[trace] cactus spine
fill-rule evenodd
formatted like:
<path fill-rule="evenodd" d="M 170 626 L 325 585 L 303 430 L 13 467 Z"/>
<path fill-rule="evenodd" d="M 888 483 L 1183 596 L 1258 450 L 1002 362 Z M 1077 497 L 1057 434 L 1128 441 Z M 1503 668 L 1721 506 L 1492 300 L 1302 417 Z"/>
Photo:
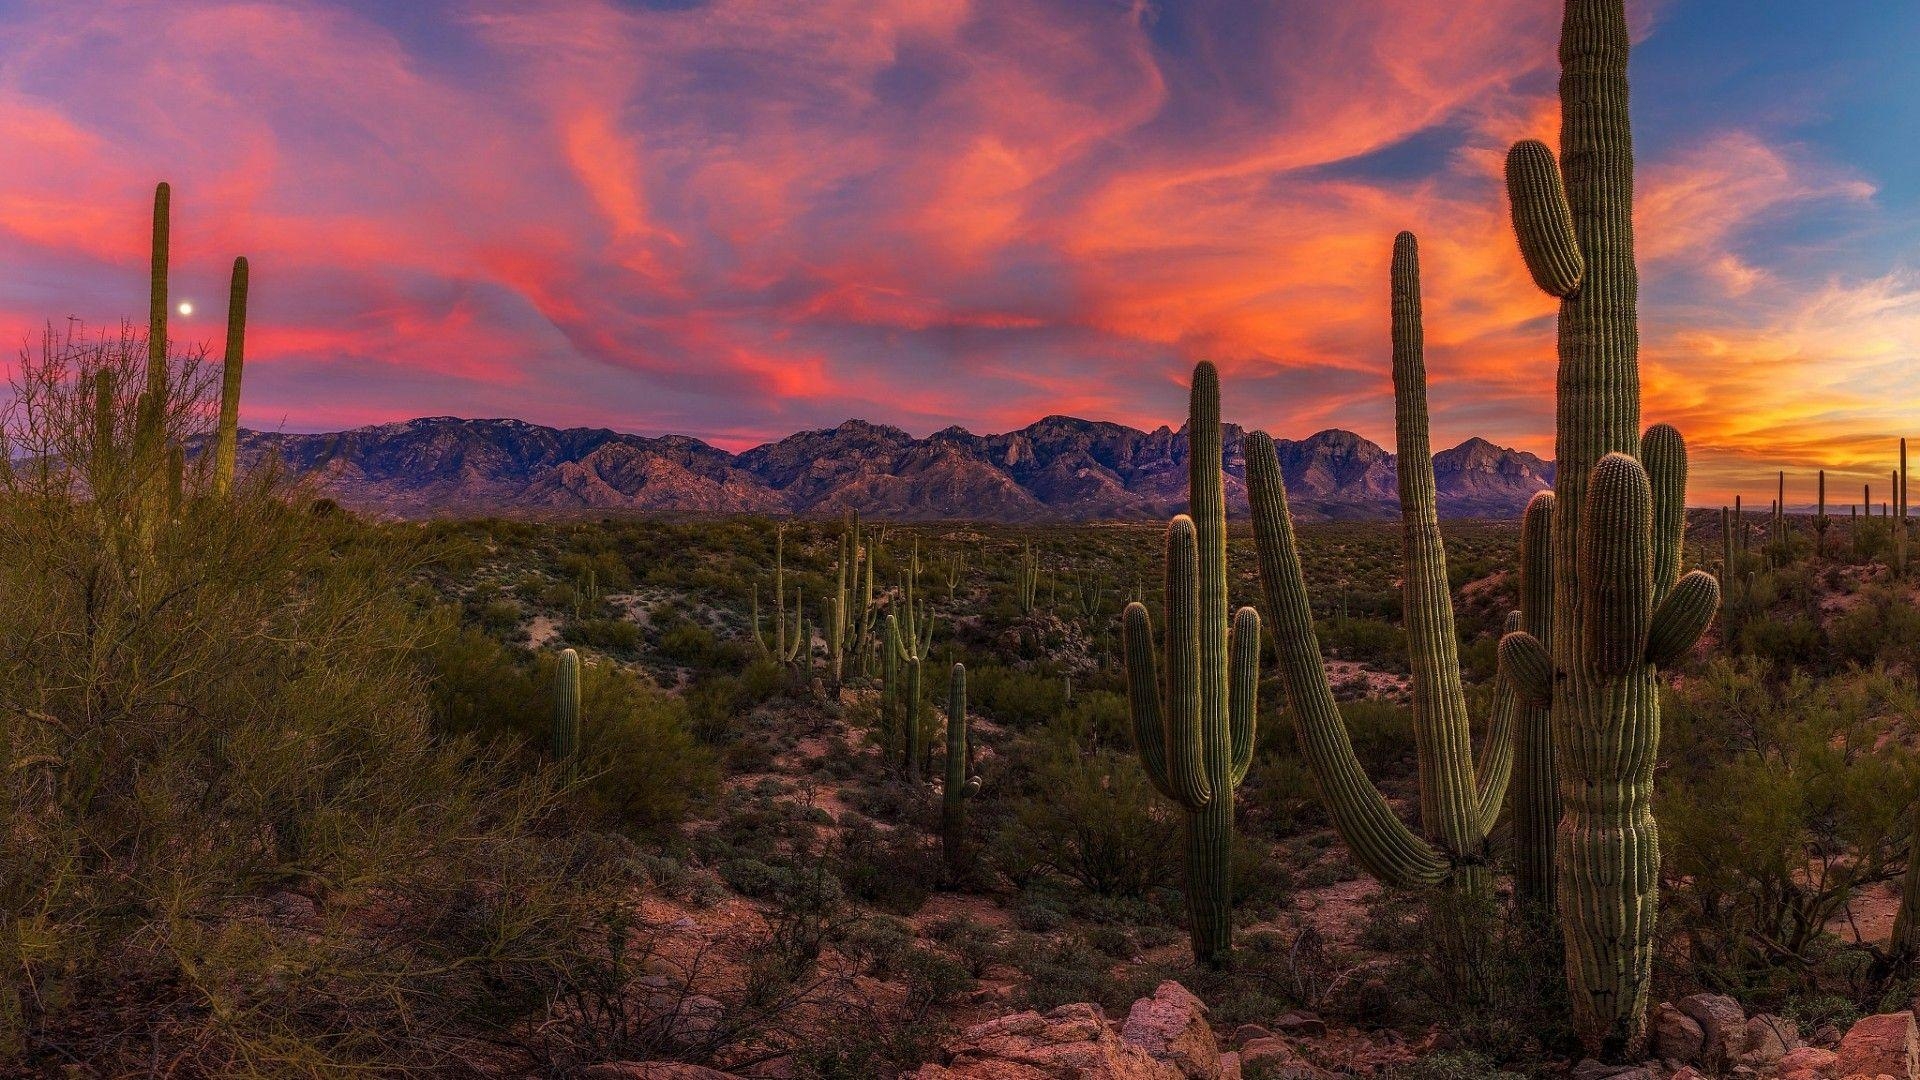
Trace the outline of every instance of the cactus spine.
<path fill-rule="evenodd" d="M 942 845 L 950 880 L 960 880 L 966 868 L 967 821 L 966 802 L 980 790 L 981 780 L 971 772 L 971 747 L 968 733 L 965 666 L 956 662 L 951 669 L 947 715 L 944 780 L 942 804 Z"/>
<path fill-rule="evenodd" d="M 215 449 L 214 478 L 216 494 L 225 495 L 230 491 L 234 476 L 237 451 L 237 427 L 243 368 L 246 309 L 249 284 L 249 264 L 245 257 L 235 258 L 231 274 L 226 347 L 223 362 L 221 399 Z"/>
<path fill-rule="evenodd" d="M 1212 363 L 1196 366 L 1190 396 L 1189 514 L 1174 518 L 1166 535 L 1166 685 L 1160 686 L 1150 616 L 1142 603 L 1129 604 L 1122 621 L 1130 711 L 1142 765 L 1156 788 L 1186 811 L 1186 889 L 1194 960 L 1217 967 L 1230 961 L 1232 938 L 1231 858 L 1234 792 L 1251 764 L 1254 747 L 1260 617 L 1251 607 L 1242 607 L 1228 623 L 1224 481 L 1218 378 Z"/>
<path fill-rule="evenodd" d="M 1659 861 L 1651 794 L 1659 718 L 1657 666 L 1690 648 L 1710 621 L 1718 600 L 1718 582 L 1698 570 L 1676 580 L 1682 509 L 1672 504 L 1685 489 L 1685 451 L 1678 433 L 1665 425 L 1639 432 L 1637 281 L 1632 228 L 1633 166 L 1627 71 L 1630 41 L 1623 0 L 1566 0 L 1560 45 L 1565 212 L 1543 213 L 1512 180 L 1516 172 L 1553 168 L 1552 154 L 1540 143 L 1522 143 L 1508 156 L 1518 246 L 1537 280 L 1559 299 L 1552 640 L 1544 643 L 1522 630 L 1502 640 L 1502 655 L 1550 657 L 1552 725 L 1564 813 L 1558 833 L 1558 903 L 1576 1031 L 1592 1053 L 1615 1058 L 1638 1051 L 1644 1039 Z M 1580 255 L 1578 272 L 1557 277 L 1541 273 L 1541 250 L 1564 250 L 1568 228 Z"/>
<path fill-rule="evenodd" d="M 578 781 L 581 739 L 581 668 L 579 654 L 569 647 L 561 652 L 554 686 L 551 722 L 551 751 L 565 781 L 570 784 Z"/>

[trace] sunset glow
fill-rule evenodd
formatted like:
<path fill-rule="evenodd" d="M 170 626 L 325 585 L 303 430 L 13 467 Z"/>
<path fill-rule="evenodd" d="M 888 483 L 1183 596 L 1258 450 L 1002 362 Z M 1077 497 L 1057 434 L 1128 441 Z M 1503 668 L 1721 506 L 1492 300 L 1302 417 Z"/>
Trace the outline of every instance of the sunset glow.
<path fill-rule="evenodd" d="M 17 343 L 48 321 L 144 319 L 147 203 L 156 179 L 173 183 L 174 295 L 201 298 L 175 333 L 217 347 L 228 265 L 245 253 L 254 275 L 244 425 L 304 432 L 446 413 L 696 436 L 732 450 L 855 416 L 925 434 L 951 424 L 999 432 L 1056 412 L 1150 427 L 1180 421 L 1192 362 L 1220 364 L 1229 419 L 1289 438 L 1342 426 L 1391 447 L 1386 266 L 1396 230 L 1422 238 L 1436 447 L 1474 436 L 1552 456 L 1554 305 L 1531 285 L 1509 234 L 1499 166 L 1514 138 L 1555 138 L 1558 4 L 1538 0 L 1322 2 L 1148 4 L 954 0 L 437 2 L 110 0 L 88 5 L 0 1 L 9 39 L 0 91 L 0 325 Z M 1789 503 L 1812 502 L 1812 469 L 1827 467 L 1832 492 L 1884 485 L 1900 435 L 1920 436 L 1920 280 L 1911 254 L 1920 212 L 1906 105 L 1920 96 L 1904 47 L 1920 27 L 1913 5 L 1857 5 L 1844 32 L 1793 0 L 1633 3 L 1641 37 L 1635 57 L 1645 419 L 1676 422 L 1694 446 L 1694 503 L 1770 497 L 1774 470 L 1789 470 Z"/>

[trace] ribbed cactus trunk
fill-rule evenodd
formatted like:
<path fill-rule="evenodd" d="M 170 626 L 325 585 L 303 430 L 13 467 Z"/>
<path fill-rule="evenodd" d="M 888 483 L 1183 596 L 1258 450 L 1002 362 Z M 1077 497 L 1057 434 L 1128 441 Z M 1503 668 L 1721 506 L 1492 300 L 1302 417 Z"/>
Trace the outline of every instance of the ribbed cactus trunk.
<path fill-rule="evenodd" d="M 1558 834 L 1558 902 L 1576 1030 L 1591 1052 L 1614 1059 L 1637 1053 L 1644 1041 L 1657 889 L 1658 838 L 1650 800 L 1659 729 L 1657 663 L 1677 657 L 1699 638 L 1717 605 L 1717 582 L 1698 571 L 1678 581 L 1686 456 L 1678 433 L 1663 426 L 1639 433 L 1637 282 L 1632 224 L 1633 166 L 1627 72 L 1630 41 L 1623 0 L 1566 0 L 1560 47 L 1564 184 L 1545 145 L 1523 142 L 1508 156 L 1509 183 L 1520 247 L 1538 285 L 1560 299 L 1557 388 L 1553 635 L 1546 644 L 1521 631 L 1502 641 L 1502 654 L 1550 656 L 1552 725 L 1564 813 Z"/>
<path fill-rule="evenodd" d="M 942 845 L 949 881 L 964 880 L 968 869 L 967 802 L 981 787 L 980 778 L 971 772 L 971 749 L 968 730 L 965 667 L 956 662 L 951 669 L 945 745 L 944 780 L 942 796 Z"/>
<path fill-rule="evenodd" d="M 1252 608 L 1241 608 L 1228 624 L 1225 500 L 1218 376 L 1212 364 L 1201 362 L 1194 371 L 1189 414 L 1189 514 L 1175 517 L 1167 533 L 1165 686 L 1160 685 L 1150 619 L 1144 604 L 1129 604 L 1123 622 L 1130 709 L 1142 765 L 1156 788 L 1186 811 L 1186 886 L 1192 950 L 1196 962 L 1218 967 L 1231 962 L 1233 795 L 1252 760 L 1258 675 L 1259 620 Z"/>
<path fill-rule="evenodd" d="M 1816 557 L 1825 557 L 1827 545 L 1826 541 L 1830 522 L 1826 508 L 1826 486 L 1825 473 L 1823 469 L 1817 473 L 1817 502 L 1815 522 L 1816 536 Z"/>
<path fill-rule="evenodd" d="M 556 673 L 553 695 L 551 722 L 551 752 L 565 782 L 570 784 L 578 781 L 581 744 L 581 670 L 579 655 L 573 648 L 562 650 Z"/>
<path fill-rule="evenodd" d="M 1528 691 L 1518 689 L 1513 818 L 1515 857 L 1515 894 L 1531 918 L 1550 919 L 1556 908 L 1557 865 L 1555 855 L 1562 805 L 1555 762 L 1549 689 L 1543 694 L 1537 684 Z M 1541 643 L 1551 643 L 1553 589 L 1552 524 L 1555 495 L 1540 491 L 1530 502 L 1523 517 L 1520 550 L 1520 611 L 1508 630 L 1523 630 Z"/>
<path fill-rule="evenodd" d="M 899 742 L 900 712 L 900 637 L 897 617 L 891 613 L 886 616 L 884 627 L 884 638 L 880 645 L 882 652 L 882 687 L 880 707 L 881 741 L 884 757 L 893 754 Z"/>
<path fill-rule="evenodd" d="M 905 693 L 905 734 L 903 758 L 904 771 L 909 781 L 919 781 L 921 774 L 922 760 L 925 752 L 924 745 L 922 702 L 923 691 L 922 680 L 923 663 L 920 657 L 910 656 L 905 661 L 906 680 Z"/>
<path fill-rule="evenodd" d="M 238 414 L 243 372 L 246 311 L 249 283 L 249 264 L 245 257 L 235 258 L 231 274 L 226 346 L 223 362 L 222 383 L 214 462 L 214 485 L 217 494 L 224 495 L 230 491 L 236 467 Z"/>
<path fill-rule="evenodd" d="M 169 307 L 170 211 L 170 184 L 162 182 L 156 186 L 153 208 L 150 261 L 150 283 L 147 388 L 156 415 L 164 419 L 167 409 L 167 382 L 166 367 Z"/>

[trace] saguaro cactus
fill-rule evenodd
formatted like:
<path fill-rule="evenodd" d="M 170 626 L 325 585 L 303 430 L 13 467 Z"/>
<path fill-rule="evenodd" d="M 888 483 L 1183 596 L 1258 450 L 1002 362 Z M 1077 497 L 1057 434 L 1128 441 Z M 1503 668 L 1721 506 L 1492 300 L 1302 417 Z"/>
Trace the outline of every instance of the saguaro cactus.
<path fill-rule="evenodd" d="M 150 262 L 150 290 L 147 371 L 147 393 L 151 396 L 156 415 L 163 418 L 166 414 L 166 398 L 167 386 L 166 365 L 168 334 L 170 231 L 170 185 L 163 181 L 156 185 L 153 208 Z"/>
<path fill-rule="evenodd" d="M 942 846 L 950 880 L 960 880 L 967 867 L 967 823 L 966 804 L 980 789 L 982 780 L 971 772 L 971 748 L 968 729 L 965 666 L 956 662 L 951 669 L 947 715 L 945 761 L 942 806 Z"/>
<path fill-rule="evenodd" d="M 1166 537 L 1166 668 L 1164 689 L 1158 675 L 1150 616 L 1142 603 L 1130 603 L 1123 616 L 1123 634 L 1131 717 L 1143 767 L 1156 788 L 1186 811 L 1186 886 L 1192 949 L 1196 962 L 1219 966 L 1229 961 L 1232 941 L 1231 856 L 1234 792 L 1248 770 L 1254 751 L 1260 632 L 1257 612 L 1241 607 L 1228 626 L 1225 501 L 1218 377 L 1213 365 L 1202 362 L 1193 373 L 1189 422 L 1190 514 L 1174 517 Z"/>
<path fill-rule="evenodd" d="M 578 781 L 581 740 L 581 670 L 579 654 L 569 647 L 561 652 L 554 685 L 551 720 L 551 752 L 567 783 Z"/>
<path fill-rule="evenodd" d="M 1383 882 L 1401 889 L 1447 882 L 1470 895 L 1485 895 L 1488 830 L 1501 811 L 1518 752 L 1523 794 L 1533 802 L 1516 810 L 1516 831 L 1538 849 L 1523 855 L 1523 866 L 1552 866 L 1551 836 L 1539 823 L 1550 818 L 1554 770 L 1541 714 L 1528 710 L 1517 735 L 1513 730 L 1518 701 L 1512 680 L 1503 672 L 1485 749 L 1477 766 L 1473 754 L 1430 451 L 1417 242 L 1409 232 L 1395 240 L 1392 268 L 1393 354 L 1397 452 L 1405 563 L 1404 602 L 1413 673 L 1415 742 L 1421 786 L 1420 834 L 1404 825 L 1366 775 L 1352 749 L 1323 666 L 1274 443 L 1263 431 L 1247 439 L 1248 483 L 1262 578 L 1271 614 L 1282 676 L 1303 749 L 1335 823 L 1358 861 Z M 1547 528 L 1554 497 L 1543 493 L 1529 506 L 1522 552 L 1522 610 L 1512 624 L 1547 634 L 1552 620 Z M 1537 873 L 1528 887 L 1535 899 L 1545 900 L 1550 890 Z"/>
<path fill-rule="evenodd" d="M 222 385 L 214 464 L 215 491 L 223 496 L 230 490 L 234 475 L 237 451 L 237 425 L 243 366 L 246 311 L 249 282 L 249 265 L 246 257 L 237 257 L 234 262 L 231 275 L 226 346 L 223 362 Z"/>
<path fill-rule="evenodd" d="M 1507 163 L 1518 245 L 1537 283 L 1560 300 L 1556 424 L 1556 499 L 1553 518 L 1553 634 L 1547 643 L 1522 630 L 1503 638 L 1501 656 L 1529 699 L 1550 699 L 1556 760 L 1564 808 L 1558 836 L 1558 902 L 1576 1031 L 1592 1052 L 1614 1058 L 1636 1052 L 1644 1040 L 1659 862 L 1651 796 L 1659 717 L 1657 667 L 1687 651 L 1704 631 L 1718 605 L 1718 582 L 1701 571 L 1677 578 L 1686 469 L 1684 445 L 1677 431 L 1663 425 L 1639 432 L 1637 282 L 1632 229 L 1633 167 L 1627 72 L 1630 38 L 1622 0 L 1566 0 L 1560 45 L 1564 185 L 1550 149 L 1532 140 L 1515 146 Z"/>

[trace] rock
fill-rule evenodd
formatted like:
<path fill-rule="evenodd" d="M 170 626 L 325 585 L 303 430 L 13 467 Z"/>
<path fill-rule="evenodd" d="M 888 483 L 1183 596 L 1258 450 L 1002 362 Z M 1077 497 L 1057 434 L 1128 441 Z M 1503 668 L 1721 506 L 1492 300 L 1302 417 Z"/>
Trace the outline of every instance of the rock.
<path fill-rule="evenodd" d="M 1672 1072 L 1666 1080 L 1704 1080 L 1703 1075 L 1689 1065 L 1683 1065 L 1678 1069 Z"/>
<path fill-rule="evenodd" d="M 736 1075 L 701 1066 L 678 1063 L 652 1062 L 613 1062 L 588 1066 L 579 1073 L 583 1080 L 741 1080 Z"/>
<path fill-rule="evenodd" d="M 1257 1039 L 1272 1037 L 1273 1032 L 1266 1028 L 1256 1024 L 1243 1024 L 1236 1028 L 1229 1040 L 1232 1045 L 1239 1046 Z"/>
<path fill-rule="evenodd" d="M 1807 1046 L 1789 1051 L 1777 1064 L 1779 1080 L 1821 1080 L 1828 1075 L 1828 1071 L 1836 1059 L 1835 1053 L 1829 1049 Z"/>
<path fill-rule="evenodd" d="M 1243 1080 L 1243 1075 L 1238 1054 L 1233 1052 L 1222 1053 L 1219 1064 L 1220 1080 Z"/>
<path fill-rule="evenodd" d="M 1920 1075 L 1920 1030 L 1916 1029 L 1914 1014 L 1910 1010 L 1867 1017 L 1855 1024 L 1841 1040 L 1833 1068 L 1839 1075 L 1864 1074 L 1871 1076 L 1886 1074 L 1898 1080 L 1913 1080 Z"/>
<path fill-rule="evenodd" d="M 1807 1040 L 1810 1045 L 1830 1049 L 1837 1048 L 1844 1033 L 1834 1024 L 1829 1023 L 1821 1026 Z"/>
<path fill-rule="evenodd" d="M 1008 1015 L 969 1028 L 945 1044 L 948 1063 L 926 1065 L 911 1075 L 916 1080 L 1053 1080 L 1064 1076 L 1085 1080 L 1189 1080 L 1179 1068 L 1122 1039 L 1121 1034 L 1096 1004 L 1066 1004 L 1044 1015 L 1032 1012 Z"/>
<path fill-rule="evenodd" d="M 1704 1058 L 1706 1043 L 1705 1034 L 1700 1024 L 1670 1003 L 1661 1003 L 1656 1008 L 1648 1026 L 1651 1049 L 1661 1059 L 1681 1065 L 1701 1064 Z"/>
<path fill-rule="evenodd" d="M 1275 1020 L 1273 1026 L 1277 1032 L 1293 1037 L 1317 1037 L 1324 1036 L 1326 1032 L 1326 1025 L 1318 1015 L 1310 1011 L 1296 1010 L 1284 1014 Z"/>
<path fill-rule="evenodd" d="M 1797 1024 L 1793 1021 L 1766 1014 L 1757 1014 L 1747 1021 L 1746 1049 L 1740 1060 L 1744 1064 L 1759 1066 L 1771 1065 L 1782 1060 L 1787 1053 L 1802 1046 Z"/>
<path fill-rule="evenodd" d="M 1158 985 L 1153 996 L 1135 1001 L 1121 1030 L 1122 1041 L 1144 1050 L 1153 1057 L 1173 1064 L 1187 1080 L 1219 1080 L 1219 1045 L 1205 1017 L 1206 1006 L 1179 983 L 1169 980 Z"/>
<path fill-rule="evenodd" d="M 1701 1063 L 1713 1069 L 1718 1069 L 1735 1061 L 1745 1052 L 1747 1036 L 1745 1015 L 1738 1003 L 1726 995 L 1694 994 L 1675 1002 L 1677 1009 L 1695 1021 L 1703 1032 L 1704 1046 Z"/>
<path fill-rule="evenodd" d="M 1301 1057 L 1286 1039 L 1276 1036 L 1270 1036 L 1244 1044 L 1239 1053 L 1239 1061 L 1244 1070 L 1267 1080 L 1323 1080 L 1328 1074 Z"/>
<path fill-rule="evenodd" d="M 1654 1070 L 1643 1066 L 1608 1064 L 1592 1059 L 1584 1059 L 1574 1067 L 1571 1073 L 1572 1080 L 1659 1080 Z"/>

